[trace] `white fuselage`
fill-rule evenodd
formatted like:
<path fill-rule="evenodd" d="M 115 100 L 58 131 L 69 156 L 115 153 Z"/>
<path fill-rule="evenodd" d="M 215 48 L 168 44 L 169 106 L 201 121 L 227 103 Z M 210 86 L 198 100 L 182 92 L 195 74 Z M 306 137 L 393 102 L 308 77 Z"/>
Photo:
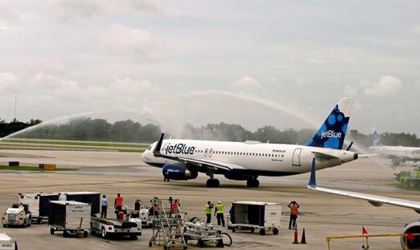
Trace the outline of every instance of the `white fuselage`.
<path fill-rule="evenodd" d="M 420 148 L 416 147 L 395 146 L 371 146 L 373 147 L 369 147 L 369 149 L 376 153 L 389 156 L 398 157 L 409 160 L 416 161 L 420 161 Z"/>
<path fill-rule="evenodd" d="M 162 146 L 160 152 L 162 155 L 182 157 L 189 159 L 198 159 L 215 163 L 220 163 L 229 167 L 233 170 L 247 170 L 254 171 L 259 175 L 278 176 L 298 174 L 310 171 L 313 159 L 316 155 L 316 168 L 320 169 L 334 166 L 357 159 L 357 155 L 349 151 L 324 148 L 303 146 L 299 145 L 275 144 L 255 142 L 231 142 L 215 141 L 193 140 L 163 140 Z M 174 163 L 174 161 L 159 157 L 155 157 L 152 152 L 155 146 L 156 142 L 143 153 L 142 158 L 144 162 L 150 165 L 161 167 L 168 163 Z"/>

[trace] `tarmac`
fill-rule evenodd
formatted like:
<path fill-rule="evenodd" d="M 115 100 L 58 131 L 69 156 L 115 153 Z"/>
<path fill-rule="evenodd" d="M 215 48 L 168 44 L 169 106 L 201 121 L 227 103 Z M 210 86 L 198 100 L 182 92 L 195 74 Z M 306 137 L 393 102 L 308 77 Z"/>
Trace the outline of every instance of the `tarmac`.
<path fill-rule="evenodd" d="M 306 188 L 309 174 L 286 177 L 260 177 L 260 188 L 247 188 L 244 181 L 233 181 L 217 176 L 221 181 L 221 188 L 205 188 L 206 176 L 201 174 L 196 180 L 163 182 L 161 169 L 148 166 L 143 163 L 139 153 L 17 150 L 0 150 L 0 164 L 6 164 L 10 161 L 18 161 L 23 165 L 37 165 L 41 163 L 57 164 L 58 168 L 63 167 L 78 167 L 79 171 L 56 172 L 0 171 L 1 184 L 0 189 L 0 211 L 5 211 L 14 202 L 18 202 L 18 193 L 73 191 L 95 191 L 106 194 L 111 205 L 117 193 L 121 193 L 125 205 L 132 209 L 135 200 L 139 199 L 147 204 L 152 197 L 167 198 L 171 196 L 180 200 L 182 210 L 187 212 L 187 218 L 198 217 L 204 219 L 204 205 L 209 200 L 215 203 L 219 200 L 225 204 L 225 212 L 228 212 L 232 201 L 246 200 L 253 201 L 280 202 L 282 206 L 282 224 L 279 235 L 268 234 L 261 237 L 257 232 L 253 233 L 242 231 L 233 232 L 223 229 L 233 237 L 233 245 L 227 249 L 327 249 L 326 236 L 341 235 L 360 235 L 364 226 L 370 234 L 400 233 L 405 224 L 418 219 L 418 214 L 409 209 L 385 205 L 378 208 L 372 206 L 366 201 L 311 191 Z M 350 163 L 317 172 L 317 181 L 319 186 L 341 189 L 412 200 L 418 200 L 419 192 L 397 188 L 397 184 L 389 159 L 360 159 Z M 87 238 L 65 238 L 60 234 L 51 235 L 47 224 L 35 225 L 25 228 L 2 228 L 0 232 L 4 232 L 18 240 L 20 250 L 93 249 L 109 250 L 114 249 L 163 249 L 162 245 L 149 248 L 148 243 L 152 233 L 151 229 L 143 229 L 143 235 L 136 240 L 116 240 L 104 239 L 91 235 Z M 292 200 L 296 200 L 301 206 L 298 221 L 299 242 L 302 230 L 305 227 L 307 245 L 292 244 L 294 231 L 288 229 L 289 213 L 286 205 Z M 370 249 L 401 249 L 399 238 L 398 237 L 369 239 Z M 331 249 L 361 249 L 364 243 L 362 239 L 331 240 Z M 198 249 L 192 240 L 187 249 Z M 114 216 L 110 207 L 107 216 Z M 410 167 L 405 167 L 395 170 L 400 171 Z"/>

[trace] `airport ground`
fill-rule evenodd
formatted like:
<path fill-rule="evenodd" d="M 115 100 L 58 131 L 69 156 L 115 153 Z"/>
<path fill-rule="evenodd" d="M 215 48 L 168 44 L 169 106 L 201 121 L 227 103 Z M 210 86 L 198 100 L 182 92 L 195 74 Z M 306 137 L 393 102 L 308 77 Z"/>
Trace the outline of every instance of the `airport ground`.
<path fill-rule="evenodd" d="M 196 180 L 163 182 L 160 169 L 147 166 L 141 162 L 140 153 L 106 152 L 56 151 L 18 150 L 0 150 L 0 164 L 5 164 L 10 161 L 19 161 L 23 165 L 37 165 L 41 163 L 51 163 L 61 167 L 78 167 L 79 171 L 56 172 L 0 171 L 0 212 L 5 211 L 10 204 L 18 201 L 18 193 L 70 191 L 96 191 L 107 195 L 111 203 L 117 192 L 121 193 L 125 202 L 131 209 L 136 198 L 146 202 L 152 197 L 166 198 L 170 196 L 180 199 L 182 209 L 188 213 L 187 217 L 204 217 L 204 203 L 209 200 L 215 202 L 220 199 L 225 205 L 225 213 L 229 210 L 232 201 L 241 200 L 280 202 L 283 208 L 282 225 L 278 236 L 270 234 L 261 237 L 258 233 L 242 232 L 227 232 L 232 235 L 234 243 L 229 249 L 327 249 L 326 235 L 350 235 L 361 234 L 362 225 L 372 234 L 400 233 L 405 224 L 418 219 L 418 214 L 411 210 L 387 205 L 379 208 L 374 207 L 364 201 L 306 190 L 307 174 L 288 177 L 272 177 L 260 178 L 261 185 L 257 189 L 247 188 L 244 182 L 232 181 L 221 178 L 222 188 L 205 188 L 206 176 L 200 175 Z M 418 200 L 418 191 L 399 189 L 388 160 L 360 159 L 349 164 L 317 172 L 318 185 L 323 186 L 414 200 Z M 60 235 L 50 235 L 48 225 L 44 224 L 23 228 L 2 228 L 0 232 L 4 232 L 17 239 L 21 250 L 86 249 L 164 249 L 157 246 L 149 248 L 148 243 L 151 236 L 151 229 L 143 229 L 143 235 L 137 240 L 105 240 L 95 236 L 84 238 L 64 238 Z M 299 228 L 299 241 L 302 228 L 306 230 L 307 245 L 293 245 L 293 231 L 287 229 L 289 217 L 287 205 L 290 200 L 297 200 L 301 206 L 298 222 Z M 370 239 L 371 249 L 401 249 L 398 238 Z M 332 240 L 332 249 L 360 249 L 363 243 L 362 239 Z M 193 245 L 188 245 L 189 249 L 199 249 Z M 111 207 L 107 214 L 113 216 Z"/>

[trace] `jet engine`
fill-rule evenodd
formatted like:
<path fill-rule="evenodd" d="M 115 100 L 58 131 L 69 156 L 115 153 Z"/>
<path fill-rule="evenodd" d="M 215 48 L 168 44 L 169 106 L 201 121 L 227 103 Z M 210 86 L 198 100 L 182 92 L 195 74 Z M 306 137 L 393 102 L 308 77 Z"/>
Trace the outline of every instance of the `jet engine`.
<path fill-rule="evenodd" d="M 405 237 L 401 237 L 400 239 L 401 245 L 403 249 L 419 249 L 420 247 L 420 240 L 419 242 L 420 237 L 419 235 L 415 235 L 414 238 L 415 239 L 407 239 L 406 241 Z M 416 234 L 420 233 L 420 220 L 418 220 L 407 224 L 404 228 L 402 233 L 405 234 L 410 234 L 408 233 L 415 234 Z"/>
<path fill-rule="evenodd" d="M 165 179 L 180 180 L 186 180 L 193 179 L 197 178 L 198 174 L 198 172 L 194 170 L 190 170 L 182 166 L 174 164 L 165 164 L 162 169 L 162 172 Z"/>

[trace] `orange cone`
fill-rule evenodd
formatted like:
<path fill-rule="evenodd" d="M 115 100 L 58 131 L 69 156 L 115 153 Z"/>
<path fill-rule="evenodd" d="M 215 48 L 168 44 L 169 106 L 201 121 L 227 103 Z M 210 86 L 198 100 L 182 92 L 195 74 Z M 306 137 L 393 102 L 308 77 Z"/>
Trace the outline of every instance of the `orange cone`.
<path fill-rule="evenodd" d="M 293 244 L 299 244 L 298 239 L 298 234 L 297 227 L 295 227 L 294 238 Z"/>
<path fill-rule="evenodd" d="M 302 236 L 300 244 L 306 244 L 306 241 L 305 228 L 303 228 Z"/>
<path fill-rule="evenodd" d="M 363 235 L 368 234 L 368 233 L 365 227 L 363 225 L 362 228 L 362 233 Z"/>

